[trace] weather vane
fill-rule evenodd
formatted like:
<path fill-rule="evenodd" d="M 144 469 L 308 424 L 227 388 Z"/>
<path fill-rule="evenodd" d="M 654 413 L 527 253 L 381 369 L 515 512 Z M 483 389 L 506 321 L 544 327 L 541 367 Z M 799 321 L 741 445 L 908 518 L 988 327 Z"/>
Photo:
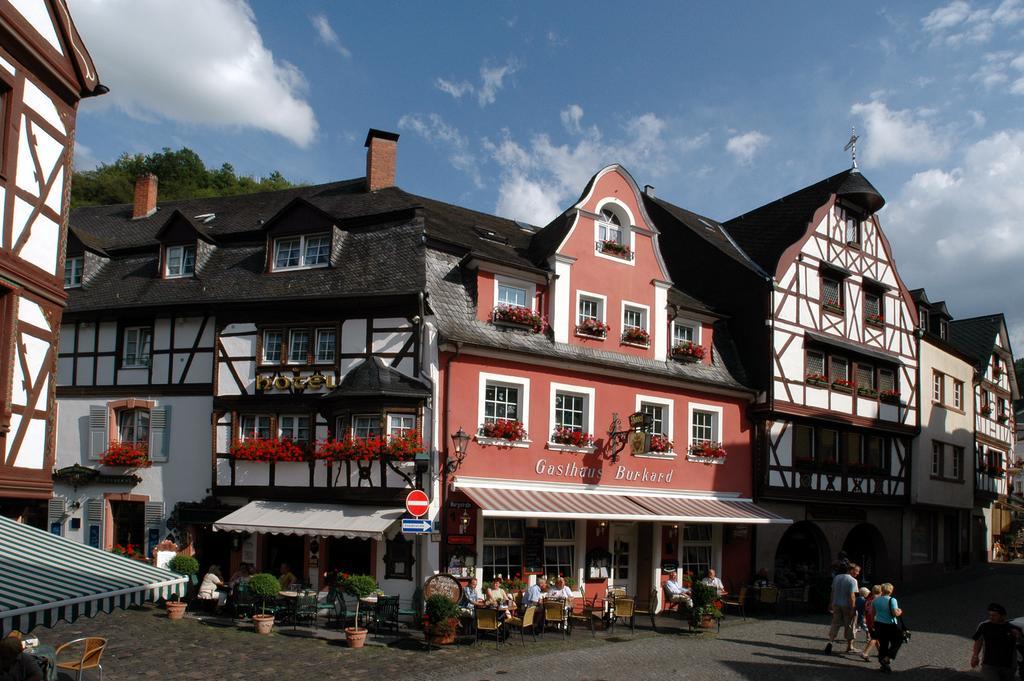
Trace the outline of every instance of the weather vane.
<path fill-rule="evenodd" d="M 851 151 L 852 161 L 852 169 L 856 170 L 858 169 L 856 152 L 857 148 L 857 142 L 859 138 L 855 131 L 855 127 L 851 127 L 851 137 L 844 147 L 844 151 Z"/>

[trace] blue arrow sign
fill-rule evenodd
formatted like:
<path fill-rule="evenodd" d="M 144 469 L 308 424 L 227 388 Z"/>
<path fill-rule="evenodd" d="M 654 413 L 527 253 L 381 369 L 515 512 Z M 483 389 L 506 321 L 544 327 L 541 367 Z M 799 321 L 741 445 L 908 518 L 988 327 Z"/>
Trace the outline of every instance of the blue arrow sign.
<path fill-rule="evenodd" d="M 426 519 L 407 519 L 402 519 L 402 532 L 405 534 L 414 534 L 431 533 L 433 530 L 433 521 Z"/>

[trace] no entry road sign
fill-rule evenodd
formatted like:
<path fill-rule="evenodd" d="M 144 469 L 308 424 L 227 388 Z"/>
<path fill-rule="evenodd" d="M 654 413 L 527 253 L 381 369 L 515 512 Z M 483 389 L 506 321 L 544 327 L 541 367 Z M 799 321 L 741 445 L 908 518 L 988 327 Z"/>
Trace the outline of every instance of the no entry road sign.
<path fill-rule="evenodd" d="M 425 492 L 421 490 L 413 490 L 407 495 L 406 502 L 406 509 L 409 514 L 417 518 L 426 514 L 429 508 L 429 499 Z"/>

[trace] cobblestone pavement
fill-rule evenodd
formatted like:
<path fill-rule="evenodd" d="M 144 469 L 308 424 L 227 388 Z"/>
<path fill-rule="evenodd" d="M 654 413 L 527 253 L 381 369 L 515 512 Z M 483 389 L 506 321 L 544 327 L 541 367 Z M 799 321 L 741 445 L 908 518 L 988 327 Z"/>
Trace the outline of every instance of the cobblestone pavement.
<path fill-rule="evenodd" d="M 539 643 L 506 645 L 497 653 L 493 642 L 479 647 L 451 647 L 426 654 L 418 642 L 348 651 L 343 642 L 309 638 L 286 628 L 267 638 L 233 626 L 192 619 L 171 623 L 159 609 L 148 608 L 105 615 L 36 632 L 45 642 L 58 642 L 84 635 L 100 635 L 110 640 L 104 663 L 107 679 L 159 678 L 164 679 L 355 679 L 483 681 L 515 680 L 599 681 L 660 679 L 774 681 L 844 681 L 879 676 L 876 662 L 864 663 L 858 655 L 823 654 L 827 617 L 820 615 L 783 619 L 730 618 L 719 634 L 692 635 L 681 631 L 655 634 L 646 629 L 631 636 L 627 627 L 618 629 L 613 637 L 578 632 L 568 643 L 552 633 Z M 952 580 L 946 588 L 911 594 L 900 599 L 914 637 L 904 648 L 894 666 L 897 676 L 908 681 L 958 681 L 981 678 L 968 670 L 969 636 L 983 616 L 986 603 L 1001 600 L 1014 616 L 1024 615 L 1024 566 L 998 566 Z"/>

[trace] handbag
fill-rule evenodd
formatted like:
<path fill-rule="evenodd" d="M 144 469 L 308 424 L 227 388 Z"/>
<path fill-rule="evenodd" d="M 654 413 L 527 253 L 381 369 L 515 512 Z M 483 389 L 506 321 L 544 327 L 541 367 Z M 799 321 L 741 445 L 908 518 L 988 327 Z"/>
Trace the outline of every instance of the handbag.
<path fill-rule="evenodd" d="M 903 617 L 896 618 L 897 627 L 898 626 L 901 633 L 902 639 L 904 643 L 910 643 L 912 634 L 908 627 L 907 627 Z"/>

